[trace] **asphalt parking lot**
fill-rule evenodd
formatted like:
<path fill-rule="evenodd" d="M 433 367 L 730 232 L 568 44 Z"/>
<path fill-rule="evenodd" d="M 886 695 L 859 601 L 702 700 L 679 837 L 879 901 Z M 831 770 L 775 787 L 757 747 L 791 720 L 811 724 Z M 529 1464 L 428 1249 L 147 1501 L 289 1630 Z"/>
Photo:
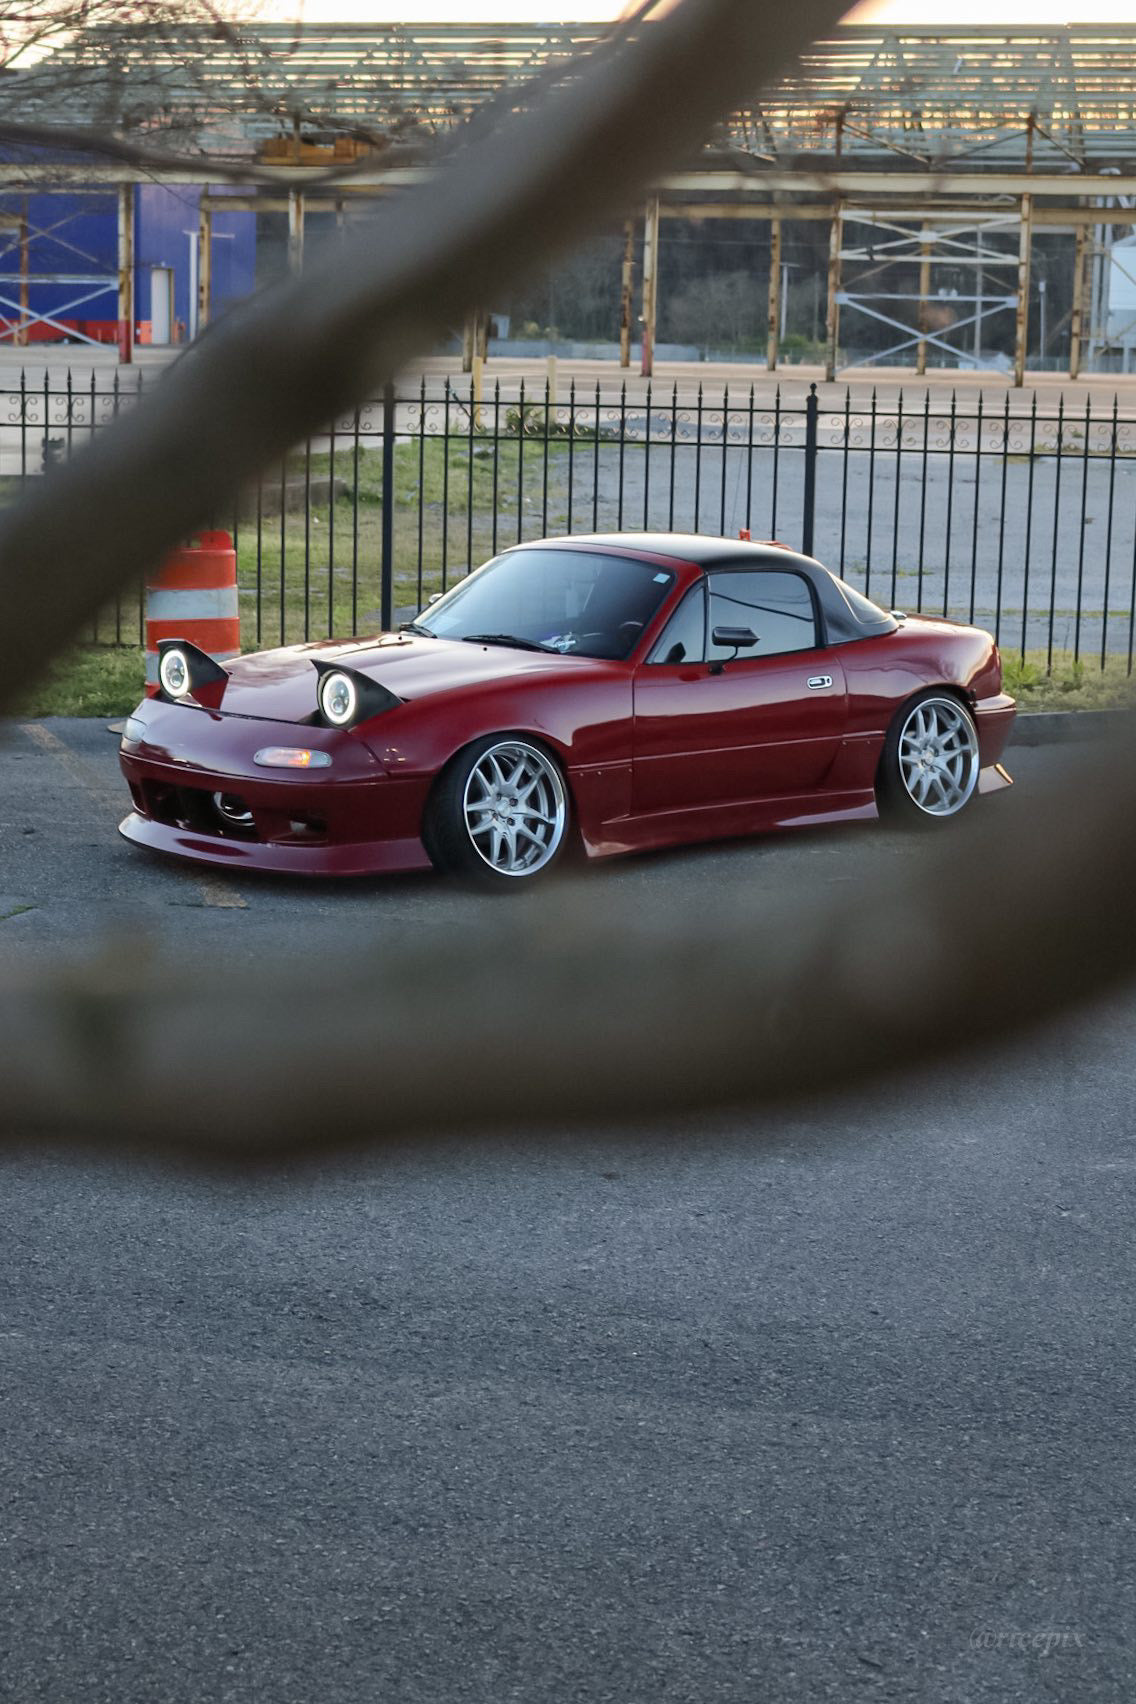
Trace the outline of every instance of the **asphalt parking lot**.
<path fill-rule="evenodd" d="M 524 1132 L 252 1183 L 26 1152 L 5 1159 L 0 1224 L 0 1574 L 0 1698 L 16 1704 L 308 1704 L 433 1703 L 754 1704 L 762 1700 L 1131 1700 L 1136 1688 L 1131 1255 L 1136 1172 L 1131 1066 L 1136 1000 L 1124 997 L 1005 1053 L 774 1118 L 686 1119 L 665 1130 L 548 1143 Z M 464 926 L 488 904 L 422 876 L 344 887 L 215 878 L 141 857 L 113 833 L 124 806 L 112 740 L 101 723 L 8 724 L 0 750 L 0 948 L 9 962 L 104 951 L 125 933 L 172 957 L 197 949 L 230 960 Z M 902 861 L 911 843 L 872 828 L 710 848 L 595 867 L 580 877 L 660 921 L 710 888 L 853 881 L 857 855 Z M 1045 746 L 1009 755 L 1023 792 L 1057 761 Z"/>
<path fill-rule="evenodd" d="M 460 891 L 430 874 L 343 883 L 221 875 L 141 853 L 115 832 L 130 803 L 117 764 L 117 744 L 103 720 L 54 718 L 38 722 L 0 724 L 0 939 L 5 957 L 101 949 L 124 934 L 153 943 L 155 949 L 222 951 L 230 957 L 357 938 L 360 928 L 374 928 L 377 945 L 424 928 L 455 929 L 491 911 L 498 902 Z M 913 841 L 872 826 L 732 843 L 582 866 L 577 878 L 608 902 L 615 893 L 637 908 L 656 908 L 662 921 L 669 907 L 727 891 L 731 883 L 780 885 L 806 868 L 811 879 L 824 884 L 853 880 L 856 860 L 868 850 L 886 861 L 911 856 Z M 1055 761 L 1051 748 L 1015 750 L 1013 769 L 1026 780 Z M 1013 792 L 980 808 L 1014 809 Z"/>

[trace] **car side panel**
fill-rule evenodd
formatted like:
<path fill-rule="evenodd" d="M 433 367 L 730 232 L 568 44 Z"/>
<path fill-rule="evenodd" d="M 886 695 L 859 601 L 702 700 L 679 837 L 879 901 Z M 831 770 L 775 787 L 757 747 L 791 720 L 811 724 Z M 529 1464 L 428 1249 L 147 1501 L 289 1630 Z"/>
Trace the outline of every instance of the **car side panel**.
<path fill-rule="evenodd" d="M 839 648 L 813 649 L 761 658 L 743 656 L 716 670 L 705 663 L 645 664 L 636 671 L 633 807 L 637 814 L 792 795 L 823 787 L 841 750 L 847 715 L 844 678 Z"/>
<path fill-rule="evenodd" d="M 848 685 L 848 723 L 842 753 L 830 776 L 830 785 L 855 789 L 873 784 L 887 730 L 901 705 L 924 689 L 946 686 L 958 691 L 971 706 L 978 730 L 982 765 L 990 765 L 1001 756 L 1013 719 L 1013 701 L 1001 693 L 1001 665 L 992 637 L 978 630 L 926 618 L 909 618 L 895 632 L 848 643 L 840 648 Z"/>
<path fill-rule="evenodd" d="M 523 732 L 546 743 L 562 761 L 573 797 L 578 825 L 588 848 L 604 840 L 603 825 L 610 819 L 626 815 L 631 804 L 632 675 L 627 664 L 597 662 L 591 668 L 536 682 L 523 679 L 449 693 L 398 708 L 364 726 L 361 732 L 374 756 L 388 773 L 416 777 L 428 786 L 457 752 L 480 738 L 503 732 Z"/>

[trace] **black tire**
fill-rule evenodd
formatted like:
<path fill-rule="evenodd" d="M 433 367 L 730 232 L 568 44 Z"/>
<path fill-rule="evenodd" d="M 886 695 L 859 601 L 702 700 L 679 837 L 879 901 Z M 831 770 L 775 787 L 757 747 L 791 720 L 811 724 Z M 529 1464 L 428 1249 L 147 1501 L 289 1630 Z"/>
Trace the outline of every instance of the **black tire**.
<path fill-rule="evenodd" d="M 977 732 L 972 716 L 962 700 L 946 689 L 927 689 L 906 702 L 894 718 L 886 736 L 877 774 L 876 793 L 880 818 L 897 826 L 931 829 L 953 821 L 976 797 L 980 764 Z"/>
<path fill-rule="evenodd" d="M 486 891 L 514 892 L 546 877 L 559 863 L 569 842 L 571 807 L 567 785 L 556 758 L 545 746 L 525 735 L 502 733 L 484 737 L 457 754 L 439 777 L 426 807 L 422 838 L 433 863 L 442 872 Z"/>

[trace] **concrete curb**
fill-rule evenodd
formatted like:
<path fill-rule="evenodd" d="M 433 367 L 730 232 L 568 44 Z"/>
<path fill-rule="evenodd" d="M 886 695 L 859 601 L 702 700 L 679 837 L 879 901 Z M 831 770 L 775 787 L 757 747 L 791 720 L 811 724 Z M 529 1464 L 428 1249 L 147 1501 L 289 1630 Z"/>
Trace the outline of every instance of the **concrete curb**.
<path fill-rule="evenodd" d="M 1009 745 L 1032 746 L 1070 741 L 1089 741 L 1106 737 L 1131 724 L 1131 712 L 1119 710 L 1081 711 L 1062 712 L 1050 711 L 1019 714 L 1015 719 Z"/>

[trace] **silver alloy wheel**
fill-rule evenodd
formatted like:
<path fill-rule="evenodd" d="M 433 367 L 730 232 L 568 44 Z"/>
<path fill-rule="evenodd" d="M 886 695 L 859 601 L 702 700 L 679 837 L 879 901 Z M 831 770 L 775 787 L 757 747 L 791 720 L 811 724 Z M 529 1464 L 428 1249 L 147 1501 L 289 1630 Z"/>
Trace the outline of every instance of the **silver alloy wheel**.
<path fill-rule="evenodd" d="M 477 853 L 492 870 L 503 876 L 520 877 L 534 874 L 550 861 L 562 841 L 567 823 L 567 804 L 563 783 L 556 765 L 540 749 L 519 741 L 503 741 L 481 754 L 467 779 L 463 795 L 463 812 L 469 838 Z"/>
<path fill-rule="evenodd" d="M 897 748 L 901 779 L 911 800 L 921 810 L 935 817 L 949 817 L 960 811 L 972 795 L 978 780 L 979 756 L 976 733 L 972 721 L 958 701 L 944 697 L 923 700 L 912 709 L 902 727 Z"/>

